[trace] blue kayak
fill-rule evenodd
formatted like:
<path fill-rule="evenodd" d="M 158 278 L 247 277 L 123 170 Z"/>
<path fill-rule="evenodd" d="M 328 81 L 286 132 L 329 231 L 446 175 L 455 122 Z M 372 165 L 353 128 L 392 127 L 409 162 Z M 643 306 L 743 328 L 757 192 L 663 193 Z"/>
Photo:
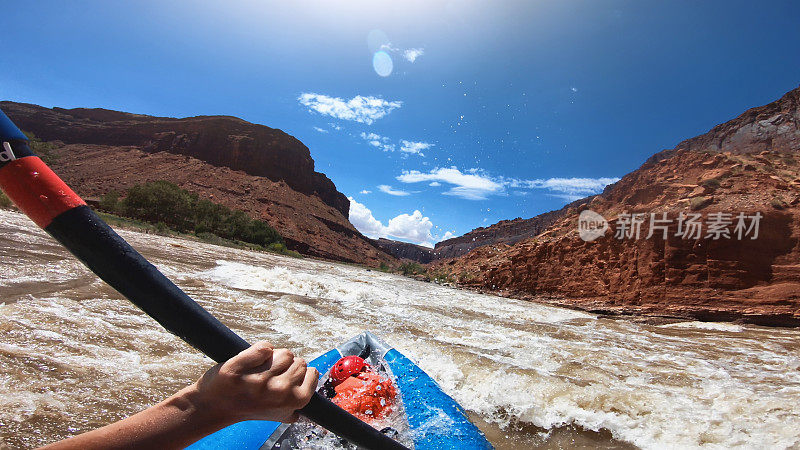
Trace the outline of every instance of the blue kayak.
<path fill-rule="evenodd" d="M 493 449 L 481 431 L 470 422 L 462 408 L 451 397 L 444 393 L 436 382 L 408 358 L 369 332 L 365 332 L 309 362 L 309 366 L 317 368 L 321 374 L 320 385 L 326 380 L 330 368 L 343 356 L 356 355 L 365 359 L 374 367 L 378 368 L 391 377 L 400 393 L 402 407 L 399 411 L 402 431 L 399 438 L 404 443 L 418 450 L 437 449 Z M 191 450 L 226 449 L 263 450 L 314 447 L 319 449 L 319 445 L 304 445 L 312 434 L 321 432 L 310 431 L 312 425 L 305 423 L 289 424 L 267 421 L 246 421 L 232 425 L 206 437 L 190 446 Z"/>

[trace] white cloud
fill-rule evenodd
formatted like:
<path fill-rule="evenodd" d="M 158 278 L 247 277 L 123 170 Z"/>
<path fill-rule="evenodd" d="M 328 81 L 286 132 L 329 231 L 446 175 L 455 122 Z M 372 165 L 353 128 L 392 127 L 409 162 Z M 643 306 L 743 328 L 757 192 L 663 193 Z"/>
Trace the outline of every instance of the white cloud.
<path fill-rule="evenodd" d="M 442 186 L 440 185 L 442 184 L 437 181 L 435 181 L 430 183 L 429 182 L 429 186 L 434 187 Z"/>
<path fill-rule="evenodd" d="M 404 140 L 400 141 L 401 145 L 400 150 L 405 153 L 418 154 L 423 157 L 424 155 L 422 151 L 434 146 L 434 144 L 423 142 L 419 142 Z"/>
<path fill-rule="evenodd" d="M 359 194 L 367 195 L 372 193 L 372 191 L 368 190 L 365 189 L 365 190 L 360 191 Z"/>
<path fill-rule="evenodd" d="M 334 123 L 331 122 L 327 124 L 334 130 L 338 131 L 342 130 L 342 127 Z"/>
<path fill-rule="evenodd" d="M 455 235 L 453 232 L 449 231 L 447 231 L 442 238 L 441 241 L 447 240 L 452 238 L 456 236 Z"/>
<path fill-rule="evenodd" d="M 361 138 L 368 142 L 369 145 L 379 148 L 386 152 L 395 150 L 395 145 L 390 143 L 389 138 L 379 135 L 375 133 L 367 133 L 363 132 L 359 134 Z"/>
<path fill-rule="evenodd" d="M 386 152 L 393 152 L 397 149 L 397 145 L 391 142 L 390 138 L 371 132 L 361 132 L 359 136 L 370 145 L 374 147 L 379 148 Z M 423 150 L 433 147 L 434 144 L 404 140 L 400 140 L 400 150 L 406 156 L 409 154 L 415 154 L 424 157 Z"/>
<path fill-rule="evenodd" d="M 364 205 L 349 197 L 350 202 L 349 219 L 355 228 L 363 234 L 371 238 L 386 237 L 386 228 L 381 222 L 374 218 L 371 211 Z"/>
<path fill-rule="evenodd" d="M 385 42 L 381 44 L 378 50 L 394 53 L 402 52 L 402 57 L 413 64 L 420 56 L 424 55 L 424 48 L 410 48 L 403 50 L 395 46 L 390 42 Z"/>
<path fill-rule="evenodd" d="M 318 127 L 315 126 L 314 129 L 319 132 L 322 133 L 328 133 L 329 131 L 325 129 Z"/>
<path fill-rule="evenodd" d="M 429 218 L 423 215 L 418 209 L 411 214 L 401 214 L 389 220 L 388 225 L 385 226 L 373 216 L 371 211 L 364 205 L 349 196 L 350 204 L 350 222 L 363 234 L 373 239 L 382 238 L 391 238 L 403 240 L 428 247 L 433 247 L 436 239 L 430 232 L 434 225 Z"/>
<path fill-rule="evenodd" d="M 428 217 L 423 216 L 419 210 L 415 210 L 411 215 L 407 214 L 401 214 L 389 220 L 387 231 L 388 235 L 422 245 L 433 247 L 433 237 L 430 231 L 434 225 Z"/>
<path fill-rule="evenodd" d="M 390 195 L 397 196 L 406 196 L 410 195 L 410 193 L 406 191 L 400 190 L 394 190 L 391 186 L 387 185 L 379 185 L 378 188 L 380 191 Z"/>
<path fill-rule="evenodd" d="M 453 185 L 444 195 L 451 195 L 470 200 L 485 200 L 489 195 L 503 193 L 504 186 L 490 178 L 476 172 L 470 173 L 463 173 L 455 167 L 450 168 L 436 168 L 427 173 L 423 173 L 415 170 L 409 171 L 404 171 L 400 176 L 396 177 L 398 181 L 405 183 L 430 182 L 441 182 Z"/>
<path fill-rule="evenodd" d="M 375 97 L 358 95 L 346 101 L 341 98 L 312 93 L 303 93 L 298 97 L 298 101 L 312 111 L 339 119 L 364 123 L 371 125 L 374 121 L 384 117 L 392 111 L 402 106 L 402 101 L 389 101 Z"/>
<path fill-rule="evenodd" d="M 526 180 L 509 180 L 509 187 L 518 188 L 534 188 L 545 189 L 553 193 L 552 195 L 571 201 L 577 200 L 591 195 L 598 194 L 608 185 L 619 181 L 619 178 L 613 177 L 603 177 L 599 178 L 557 178 Z"/>
<path fill-rule="evenodd" d="M 404 183 L 429 182 L 432 187 L 436 183 L 446 183 L 453 186 L 443 194 L 470 200 L 483 200 L 492 195 L 505 195 L 507 188 L 519 189 L 513 192 L 517 195 L 525 195 L 521 189 L 544 189 L 550 191 L 553 196 L 572 201 L 591 195 L 600 193 L 606 185 L 616 182 L 620 178 L 557 178 L 525 180 L 501 177 L 491 177 L 482 170 L 475 168 L 469 169 L 464 172 L 455 167 L 448 168 L 436 168 L 427 173 L 414 170 L 410 171 L 404 171 L 396 179 Z"/>
<path fill-rule="evenodd" d="M 424 49 L 422 48 L 409 48 L 411 49 L 406 49 L 403 53 L 403 57 L 407 60 L 412 63 L 414 63 L 416 59 L 424 54 Z"/>

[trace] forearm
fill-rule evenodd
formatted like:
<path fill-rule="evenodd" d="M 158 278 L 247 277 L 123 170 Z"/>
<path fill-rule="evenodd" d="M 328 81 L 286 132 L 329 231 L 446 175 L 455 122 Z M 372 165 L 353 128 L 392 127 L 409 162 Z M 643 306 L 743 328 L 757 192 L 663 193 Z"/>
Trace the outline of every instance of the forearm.
<path fill-rule="evenodd" d="M 226 362 L 211 368 L 195 383 L 162 402 L 121 421 L 106 426 L 44 447 L 49 450 L 85 449 L 89 450 L 110 449 L 181 449 L 205 436 L 234 423 L 245 420 L 262 420 L 290 422 L 298 419 L 297 410 L 308 404 L 316 388 L 319 375 L 316 369 L 308 368 L 305 360 L 296 357 L 286 349 L 274 350 L 268 342 L 261 341 L 248 348 Z"/>
<path fill-rule="evenodd" d="M 102 449 L 143 448 L 178 449 L 183 448 L 205 436 L 233 423 L 231 419 L 219 416 L 212 408 L 207 408 L 198 401 L 197 388 L 194 384 L 160 403 L 123 420 L 45 447 L 48 450 L 79 449 Z"/>

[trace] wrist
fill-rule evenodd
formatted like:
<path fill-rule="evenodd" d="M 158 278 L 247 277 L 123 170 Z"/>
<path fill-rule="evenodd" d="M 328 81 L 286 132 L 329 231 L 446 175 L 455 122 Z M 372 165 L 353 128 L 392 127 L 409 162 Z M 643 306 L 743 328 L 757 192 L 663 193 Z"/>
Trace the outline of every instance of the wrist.
<path fill-rule="evenodd" d="M 200 391 L 195 383 L 180 391 L 165 401 L 167 406 L 178 409 L 181 414 L 185 416 L 186 420 L 199 425 L 205 428 L 213 429 L 213 431 L 223 428 L 239 421 L 239 419 L 235 417 L 224 408 L 220 408 L 219 402 L 214 402 Z"/>

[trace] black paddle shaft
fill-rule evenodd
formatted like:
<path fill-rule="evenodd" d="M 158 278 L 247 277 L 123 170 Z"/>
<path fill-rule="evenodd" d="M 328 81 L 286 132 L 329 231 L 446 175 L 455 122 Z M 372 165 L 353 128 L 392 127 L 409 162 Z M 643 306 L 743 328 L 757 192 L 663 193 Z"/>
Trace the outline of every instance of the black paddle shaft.
<path fill-rule="evenodd" d="M 245 340 L 224 325 L 173 283 L 115 232 L 87 206 L 80 206 L 61 214 L 45 229 L 96 274 L 168 330 L 218 363 L 225 362 L 250 346 Z M 323 427 L 357 445 L 370 449 L 404 449 L 405 447 L 336 405 L 316 392 L 309 403 L 299 413 Z"/>
<path fill-rule="evenodd" d="M 9 197 L 32 219 L 61 243 L 89 268 L 165 328 L 217 362 L 221 364 L 247 348 L 249 344 L 194 301 L 135 250 L 103 221 L 30 150 L 25 136 L 1 110 L 0 113 L 0 184 Z M 310 401 L 299 413 L 339 436 L 367 449 L 404 449 L 407 448 L 337 406 L 316 392 Z"/>
<path fill-rule="evenodd" d="M 173 283 L 115 232 L 87 206 L 80 206 L 61 214 L 45 229 L 102 279 L 121 293 L 165 328 L 219 363 L 226 361 L 250 346 L 246 341 L 220 322 Z M 355 444 L 368 449 L 406 449 L 402 445 L 334 404 L 316 392 L 310 402 L 298 412 L 312 421 Z"/>

